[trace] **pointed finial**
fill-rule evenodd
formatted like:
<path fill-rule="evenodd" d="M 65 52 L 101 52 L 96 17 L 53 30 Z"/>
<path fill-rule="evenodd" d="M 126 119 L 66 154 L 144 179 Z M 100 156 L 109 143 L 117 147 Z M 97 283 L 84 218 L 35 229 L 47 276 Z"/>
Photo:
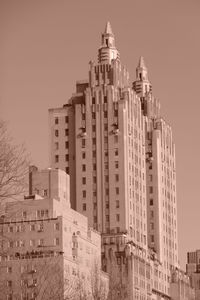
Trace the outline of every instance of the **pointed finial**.
<path fill-rule="evenodd" d="M 106 23 L 105 32 L 103 33 L 108 34 L 112 34 L 113 35 L 112 29 L 109 21 Z"/>
<path fill-rule="evenodd" d="M 140 56 L 139 63 L 138 64 L 138 68 L 140 68 L 147 69 L 145 65 L 145 64 L 143 56 Z"/>

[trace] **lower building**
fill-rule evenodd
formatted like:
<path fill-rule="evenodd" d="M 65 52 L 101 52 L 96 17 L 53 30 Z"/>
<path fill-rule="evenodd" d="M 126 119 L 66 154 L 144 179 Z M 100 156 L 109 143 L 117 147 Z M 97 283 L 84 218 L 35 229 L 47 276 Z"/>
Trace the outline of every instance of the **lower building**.
<path fill-rule="evenodd" d="M 195 300 L 196 300 L 200 299 L 200 250 L 197 250 L 193 252 L 188 252 L 187 257 L 187 261 L 186 270 L 187 274 L 190 278 L 191 284 L 195 291 Z"/>
<path fill-rule="evenodd" d="M 100 268 L 101 260 L 101 236 L 95 231 L 88 228 L 87 218 L 70 208 L 69 197 L 69 176 L 63 171 L 50 169 L 39 171 L 35 168 L 30 169 L 29 186 L 29 190 L 32 193 L 21 201 L 7 203 L 1 216 L 0 226 L 1 234 L 0 271 L 0 299 L 3 300 L 21 299 L 25 300 L 34 299 L 40 300 L 69 299 L 80 299 L 84 295 L 89 299 L 94 299 L 93 294 L 98 292 L 106 295 L 108 291 L 108 276 L 102 272 Z M 101 291 L 96 291 L 96 286 L 101 282 Z"/>

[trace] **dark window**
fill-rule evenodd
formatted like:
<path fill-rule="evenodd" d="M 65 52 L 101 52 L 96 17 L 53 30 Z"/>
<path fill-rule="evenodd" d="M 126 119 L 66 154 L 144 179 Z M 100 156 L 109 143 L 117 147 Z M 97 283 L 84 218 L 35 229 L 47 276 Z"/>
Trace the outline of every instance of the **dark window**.
<path fill-rule="evenodd" d="M 59 135 L 59 131 L 57 130 L 55 130 L 55 136 L 58 137 Z"/>
<path fill-rule="evenodd" d="M 116 208 L 119 208 L 120 204 L 119 206 L 119 200 L 116 200 Z"/>
<path fill-rule="evenodd" d="M 86 153 L 84 152 L 82 152 L 82 159 L 85 159 L 86 157 Z"/>
<path fill-rule="evenodd" d="M 104 124 L 104 130 L 107 131 L 108 129 L 108 124 Z"/>
<path fill-rule="evenodd" d="M 85 148 L 86 142 L 86 140 L 84 139 L 82 139 L 82 148 Z"/>
<path fill-rule="evenodd" d="M 58 124 L 59 122 L 59 121 L 58 117 L 55 117 L 55 124 Z"/>
<path fill-rule="evenodd" d="M 95 97 L 93 97 L 92 100 L 92 104 L 95 104 Z"/>
<path fill-rule="evenodd" d="M 85 113 L 82 113 L 82 120 L 85 120 L 86 118 L 86 117 Z"/>
<path fill-rule="evenodd" d="M 106 220 L 108 223 L 109 219 L 109 215 L 106 215 Z"/>
<path fill-rule="evenodd" d="M 83 197 L 84 199 L 86 196 L 86 190 L 84 190 L 82 191 Z"/>
<path fill-rule="evenodd" d="M 82 171 L 86 171 L 86 165 L 84 163 L 82 166 Z"/>
<path fill-rule="evenodd" d="M 104 118 L 107 118 L 108 116 L 108 115 L 107 111 L 104 111 Z"/>
<path fill-rule="evenodd" d="M 58 163 L 59 161 L 59 155 L 55 155 L 55 163 Z"/>
<path fill-rule="evenodd" d="M 82 184 L 86 184 L 86 177 L 83 177 L 82 180 Z"/>
<path fill-rule="evenodd" d="M 153 199 L 150 199 L 150 205 L 153 205 Z"/>
<path fill-rule="evenodd" d="M 95 119 L 96 117 L 95 112 L 92 112 L 92 119 Z"/>
<path fill-rule="evenodd" d="M 65 143 L 65 148 L 68 149 L 69 147 L 69 142 L 67 140 Z"/>
<path fill-rule="evenodd" d="M 83 211 L 86 211 L 86 203 L 83 203 Z"/>
<path fill-rule="evenodd" d="M 69 121 L 69 117 L 67 116 L 65 116 L 65 123 L 68 123 Z"/>
<path fill-rule="evenodd" d="M 118 111 L 116 110 L 114 110 L 114 116 L 117 117 L 118 115 Z"/>
<path fill-rule="evenodd" d="M 119 194 L 119 187 L 114 188 L 116 189 L 116 194 Z"/>
<path fill-rule="evenodd" d="M 69 167 L 66 167 L 65 170 L 68 175 L 69 173 Z"/>
<path fill-rule="evenodd" d="M 93 153 L 93 157 L 96 157 L 96 151 L 95 150 L 91 153 Z"/>
<path fill-rule="evenodd" d="M 96 138 L 92 138 L 92 142 L 94 146 L 96 143 Z"/>
<path fill-rule="evenodd" d="M 107 103 L 107 98 L 108 97 L 104 96 L 104 103 Z"/>
<path fill-rule="evenodd" d="M 69 132 L 69 130 L 67 129 L 65 129 L 65 136 L 68 136 Z"/>
<path fill-rule="evenodd" d="M 92 125 L 92 131 L 94 131 L 95 133 L 96 129 L 96 125 Z"/>
<path fill-rule="evenodd" d="M 65 156 L 65 160 L 68 161 L 69 161 L 69 154 L 66 154 Z"/>

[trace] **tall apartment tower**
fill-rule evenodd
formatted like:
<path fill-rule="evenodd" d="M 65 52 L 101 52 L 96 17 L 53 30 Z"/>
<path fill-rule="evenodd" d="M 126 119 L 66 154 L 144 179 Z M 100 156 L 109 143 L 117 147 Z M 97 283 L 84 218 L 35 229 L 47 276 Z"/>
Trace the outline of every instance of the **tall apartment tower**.
<path fill-rule="evenodd" d="M 122 232 L 127 233 L 143 247 L 147 247 L 146 189 L 145 140 L 145 119 L 142 115 L 140 100 L 129 86 L 129 75 L 127 71 L 121 64 L 110 24 L 108 23 L 102 37 L 102 44 L 98 53 L 98 65 L 90 61 L 89 81 L 77 83 L 77 91 L 63 108 L 51 109 L 50 114 L 51 166 L 63 169 L 70 174 L 71 188 L 71 193 L 73 193 L 72 206 L 88 217 L 90 225 L 102 233 L 117 233 Z"/>
<path fill-rule="evenodd" d="M 136 71 L 136 80 L 131 84 L 129 80 L 129 73 L 121 63 L 119 53 L 115 45 L 114 36 L 109 21 L 102 36 L 101 46 L 98 51 L 98 63 L 90 62 L 88 80 L 76 82 L 76 91 L 63 107 L 49 110 L 50 159 L 51 167 L 65 170 L 70 176 L 71 203 L 73 208 L 88 217 L 89 225 L 102 233 L 102 264 L 105 271 L 111 272 L 111 257 L 115 257 L 114 264 L 119 267 L 117 272 L 122 280 L 120 284 L 126 287 L 126 291 L 118 298 L 113 295 L 113 299 L 170 299 L 170 287 L 172 271 L 178 267 L 177 223 L 175 153 L 171 127 L 160 117 L 160 102 L 152 95 L 152 86 L 148 77 L 148 72 L 143 57 L 140 58 Z M 172 293 L 177 293 L 177 281 L 173 287 Z M 179 299 L 190 299 L 182 296 Z"/>

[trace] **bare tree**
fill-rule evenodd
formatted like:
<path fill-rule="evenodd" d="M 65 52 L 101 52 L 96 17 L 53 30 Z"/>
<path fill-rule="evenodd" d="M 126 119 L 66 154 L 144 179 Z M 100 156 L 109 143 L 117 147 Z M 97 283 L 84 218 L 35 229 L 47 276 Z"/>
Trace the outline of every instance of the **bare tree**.
<path fill-rule="evenodd" d="M 28 157 L 26 153 L 24 145 L 15 145 L 12 140 L 8 132 L 5 122 L 0 121 L 0 205 L 3 205 L 4 200 L 14 198 L 24 193 L 25 189 L 25 178 L 28 171 Z"/>
<path fill-rule="evenodd" d="M 108 278 L 105 273 L 104 274 L 101 270 L 100 262 L 99 262 L 96 260 L 94 260 L 91 270 L 91 288 L 92 300 L 106 300 L 108 296 Z"/>

